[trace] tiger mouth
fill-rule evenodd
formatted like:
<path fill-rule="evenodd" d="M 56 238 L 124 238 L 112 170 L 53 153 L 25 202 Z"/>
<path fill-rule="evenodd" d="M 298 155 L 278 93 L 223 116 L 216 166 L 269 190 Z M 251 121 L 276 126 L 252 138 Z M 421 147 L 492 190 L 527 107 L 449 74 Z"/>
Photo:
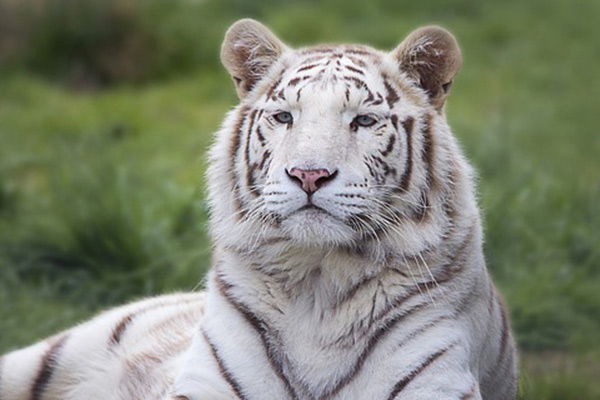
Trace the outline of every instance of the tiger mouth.
<path fill-rule="evenodd" d="M 309 203 L 299 208 L 292 213 L 293 214 L 297 214 L 303 212 L 313 212 L 326 214 L 332 217 L 334 217 L 334 216 L 324 209 L 309 202 Z"/>
<path fill-rule="evenodd" d="M 328 213 L 327 212 L 327 211 L 322 208 L 315 205 L 311 203 L 308 203 L 300 208 L 295 212 L 298 212 L 308 210 L 315 210 Z"/>
<path fill-rule="evenodd" d="M 294 215 L 303 212 L 307 212 L 327 214 L 328 215 L 334 217 L 333 215 L 323 208 L 315 205 L 309 201 L 308 203 L 300 207 L 291 213 L 291 215 Z"/>
<path fill-rule="evenodd" d="M 309 201 L 308 203 L 294 211 L 291 215 L 295 215 L 300 213 L 302 212 L 322 214 L 326 215 L 326 216 L 341 222 L 346 223 L 341 218 L 331 213 L 325 209 L 316 205 Z"/>

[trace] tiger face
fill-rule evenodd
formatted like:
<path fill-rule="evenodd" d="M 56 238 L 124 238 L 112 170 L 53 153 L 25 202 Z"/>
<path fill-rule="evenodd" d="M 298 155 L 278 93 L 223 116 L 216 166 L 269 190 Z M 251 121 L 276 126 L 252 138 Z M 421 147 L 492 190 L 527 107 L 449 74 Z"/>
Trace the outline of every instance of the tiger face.
<path fill-rule="evenodd" d="M 451 140 L 442 112 L 444 101 L 460 63 L 460 53 L 453 37 L 443 29 L 436 27 L 423 28 L 410 35 L 390 54 L 364 46 L 335 45 L 292 50 L 279 41 L 267 28 L 252 20 L 242 20 L 229 29 L 222 50 L 222 61 L 233 77 L 241 103 L 228 117 L 212 151 L 212 165 L 208 172 L 213 212 L 213 231 L 224 240 L 235 237 L 236 242 L 258 243 L 263 239 L 276 238 L 307 246 L 354 246 L 367 240 L 380 240 L 394 236 L 405 241 L 418 222 L 424 223 L 435 211 L 431 201 L 436 197 L 432 163 L 433 131 L 439 131 L 437 141 Z"/>

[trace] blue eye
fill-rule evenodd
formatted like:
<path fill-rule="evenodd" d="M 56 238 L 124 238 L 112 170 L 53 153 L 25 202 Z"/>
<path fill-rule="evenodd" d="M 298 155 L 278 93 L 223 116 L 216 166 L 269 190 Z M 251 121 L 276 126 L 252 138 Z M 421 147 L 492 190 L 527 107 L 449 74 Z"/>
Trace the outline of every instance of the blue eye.
<path fill-rule="evenodd" d="M 354 120 L 355 123 L 360 126 L 365 127 L 369 127 L 374 125 L 377 121 L 373 118 L 367 115 L 358 115 Z"/>
<path fill-rule="evenodd" d="M 293 118 L 292 114 L 288 112 L 282 111 L 272 116 L 278 122 L 282 124 L 290 124 L 293 122 Z"/>

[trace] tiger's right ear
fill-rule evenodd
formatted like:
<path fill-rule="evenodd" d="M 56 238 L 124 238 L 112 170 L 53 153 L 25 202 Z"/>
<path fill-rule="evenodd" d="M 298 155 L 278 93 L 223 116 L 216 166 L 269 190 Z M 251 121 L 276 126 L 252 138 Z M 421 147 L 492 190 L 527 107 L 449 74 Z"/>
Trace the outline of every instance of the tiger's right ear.
<path fill-rule="evenodd" d="M 234 80 L 239 98 L 243 99 L 248 92 L 263 78 L 270 68 L 287 48 L 270 30 L 260 23 L 251 19 L 242 19 L 233 24 L 226 33 L 221 50 L 221 61 Z"/>

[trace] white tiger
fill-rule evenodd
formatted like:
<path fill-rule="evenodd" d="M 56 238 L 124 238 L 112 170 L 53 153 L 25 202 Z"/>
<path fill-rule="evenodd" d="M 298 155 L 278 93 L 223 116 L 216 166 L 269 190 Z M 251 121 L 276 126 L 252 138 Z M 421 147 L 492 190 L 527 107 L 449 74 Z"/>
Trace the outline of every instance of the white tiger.
<path fill-rule="evenodd" d="M 222 48 L 222 61 L 235 82 L 241 102 L 227 117 L 211 150 L 208 173 L 214 258 L 206 293 L 172 295 L 146 300 L 109 311 L 90 321 L 33 346 L 4 356 L 0 362 L 0 400 L 142 399 L 217 400 L 307 399 L 508 400 L 516 396 L 516 352 L 506 313 L 486 271 L 482 250 L 482 231 L 470 169 L 448 127 L 444 112 L 445 100 L 462 59 L 454 37 L 440 27 L 424 27 L 412 33 L 390 54 L 358 45 L 331 45 L 292 50 L 256 21 L 242 19 L 229 29 Z"/>

